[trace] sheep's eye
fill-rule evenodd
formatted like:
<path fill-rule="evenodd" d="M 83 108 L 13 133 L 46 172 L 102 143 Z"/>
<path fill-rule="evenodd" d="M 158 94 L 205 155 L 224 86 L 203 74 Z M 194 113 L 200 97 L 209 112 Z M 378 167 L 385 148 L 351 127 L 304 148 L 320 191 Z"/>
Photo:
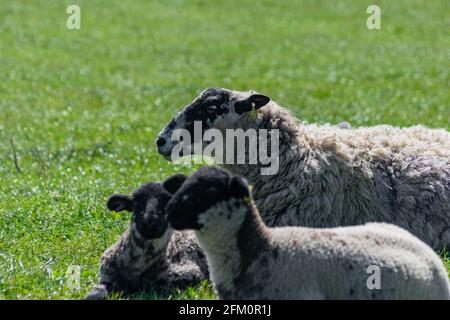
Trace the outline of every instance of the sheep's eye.
<path fill-rule="evenodd" d="M 211 105 L 207 106 L 207 112 L 210 113 L 214 113 L 217 109 L 218 108 L 214 105 Z"/>

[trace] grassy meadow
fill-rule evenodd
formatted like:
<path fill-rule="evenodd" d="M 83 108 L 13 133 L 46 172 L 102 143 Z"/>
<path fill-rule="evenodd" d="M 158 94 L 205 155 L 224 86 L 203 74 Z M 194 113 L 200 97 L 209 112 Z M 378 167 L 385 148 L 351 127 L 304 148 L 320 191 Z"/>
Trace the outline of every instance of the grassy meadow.
<path fill-rule="evenodd" d="M 46 0 L 0 1 L 0 299 L 81 299 L 97 280 L 100 255 L 123 232 L 129 220 L 129 215 L 110 213 L 105 208 L 106 198 L 114 192 L 129 193 L 145 181 L 158 181 L 177 171 L 188 173 L 195 168 L 170 163 L 158 155 L 154 142 L 157 133 L 178 110 L 193 99 L 202 89 L 215 86 L 241 90 L 255 89 L 268 95 L 302 119 L 312 122 L 329 123 L 350 122 L 353 126 L 372 125 L 383 123 L 404 126 L 416 124 L 450 129 L 450 36 L 450 2 L 446 0 L 355 1 L 351 0 L 259 0 L 192 0 L 141 1 L 135 0 L 78 0 L 68 1 Z M 165 298 L 148 293 L 137 298 L 214 299 L 215 295 L 207 282 Z M 81 30 L 68 30 L 66 7 L 77 3 L 81 9 Z M 366 7 L 377 3 L 381 9 L 381 30 L 368 30 Z M 66 271 L 70 265 L 81 266 L 80 289 L 68 288 Z"/>

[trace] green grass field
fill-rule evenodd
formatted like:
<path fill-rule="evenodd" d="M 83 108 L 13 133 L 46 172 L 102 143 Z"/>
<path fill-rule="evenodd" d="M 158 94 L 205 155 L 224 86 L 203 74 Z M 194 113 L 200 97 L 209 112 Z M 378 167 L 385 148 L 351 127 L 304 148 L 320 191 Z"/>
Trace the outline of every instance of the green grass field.
<path fill-rule="evenodd" d="M 242 90 L 251 88 L 261 91 L 288 108 L 298 117 L 313 122 L 349 122 L 354 126 L 385 123 L 403 126 L 419 124 L 450 129 L 449 50 L 450 2 L 446 0 L 347 1 L 307 0 L 303 1 L 249 0 L 188 1 L 86 0 L 61 1 L 51 0 L 17 1 L 0 1 L 0 299 L 64 299 L 81 298 L 97 280 L 99 256 L 122 233 L 129 220 L 128 214 L 112 214 L 105 209 L 105 200 L 113 192 L 130 192 L 143 182 L 160 180 L 176 171 L 191 172 L 194 168 L 173 165 L 157 154 L 154 142 L 157 133 L 174 114 L 206 87 L 219 86 Z M 382 30 L 369 31 L 366 27 L 367 5 L 377 3 L 382 9 Z M 174 293 L 170 298 L 214 298 L 213 290 L 205 283 L 196 288 Z M 81 6 L 81 30 L 68 30 L 66 8 L 70 3 Z M 68 289 L 65 272 L 69 265 L 81 266 L 81 290 Z M 158 298 L 153 293 L 139 298 Z"/>

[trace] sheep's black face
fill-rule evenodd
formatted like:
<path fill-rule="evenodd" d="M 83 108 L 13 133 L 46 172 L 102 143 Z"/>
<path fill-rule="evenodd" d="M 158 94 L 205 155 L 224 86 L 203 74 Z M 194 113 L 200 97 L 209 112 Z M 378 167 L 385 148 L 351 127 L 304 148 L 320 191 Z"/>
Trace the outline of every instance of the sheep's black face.
<path fill-rule="evenodd" d="M 196 121 L 201 122 L 201 136 L 207 130 L 213 128 L 221 130 L 233 127 L 233 124 L 246 114 L 267 104 L 271 99 L 263 95 L 252 92 L 242 92 L 218 88 L 211 88 L 204 91 L 190 104 L 185 107 L 162 129 L 157 138 L 156 142 L 159 153 L 170 160 L 172 150 L 179 141 L 172 141 L 172 134 L 174 130 L 181 129 L 187 130 L 191 137 L 191 142 L 194 143 L 194 126 Z"/>
<path fill-rule="evenodd" d="M 159 183 L 148 183 L 143 185 L 139 188 L 131 195 L 114 195 L 109 198 L 107 205 L 110 210 L 117 211 L 121 211 L 125 210 L 133 213 L 132 218 L 132 224 L 143 238 L 148 239 L 154 239 L 162 237 L 168 228 L 168 223 L 166 219 L 166 213 L 165 208 L 172 195 L 171 190 L 178 189 L 186 177 L 178 174 L 167 179 L 163 184 Z"/>
<path fill-rule="evenodd" d="M 203 167 L 189 177 L 174 195 L 166 207 L 167 215 L 167 219 L 173 228 L 178 230 L 191 229 L 198 230 L 202 227 L 199 221 L 199 216 L 217 203 L 229 200 L 233 198 L 242 199 L 250 196 L 249 186 L 246 180 L 238 176 L 232 174 L 226 170 L 214 167 Z"/>
<path fill-rule="evenodd" d="M 162 237 L 168 226 L 165 216 L 165 206 L 172 196 L 159 184 L 150 183 L 145 185 L 144 185 L 133 194 L 133 221 L 139 234 L 148 239 Z"/>

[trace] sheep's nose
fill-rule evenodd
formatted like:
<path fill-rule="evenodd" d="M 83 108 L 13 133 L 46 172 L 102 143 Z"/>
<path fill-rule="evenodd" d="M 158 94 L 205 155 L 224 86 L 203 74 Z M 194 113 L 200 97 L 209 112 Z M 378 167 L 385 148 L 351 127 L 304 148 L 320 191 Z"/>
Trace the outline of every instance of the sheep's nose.
<path fill-rule="evenodd" d="M 156 143 L 158 147 L 163 147 L 166 143 L 166 139 L 163 137 L 158 137 Z"/>

